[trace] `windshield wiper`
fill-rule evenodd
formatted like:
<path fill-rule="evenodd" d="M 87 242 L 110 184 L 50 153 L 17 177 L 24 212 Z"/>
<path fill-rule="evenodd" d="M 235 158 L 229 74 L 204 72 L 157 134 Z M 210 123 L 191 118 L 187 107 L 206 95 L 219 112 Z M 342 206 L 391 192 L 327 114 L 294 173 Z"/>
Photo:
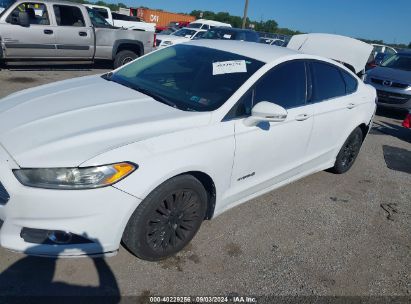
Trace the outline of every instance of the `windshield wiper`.
<path fill-rule="evenodd" d="M 112 71 L 101 76 L 104 79 L 108 81 L 113 81 L 129 88 L 135 90 L 144 94 L 160 102 L 170 106 L 177 109 L 181 109 L 175 103 L 164 97 L 156 93 L 146 89 L 121 81 L 117 81 L 112 79 L 113 75 Z"/>
<path fill-rule="evenodd" d="M 111 81 L 112 75 L 113 77 L 113 72 L 109 72 L 107 73 L 102 75 L 101 77 L 106 80 L 109 81 Z"/>
<path fill-rule="evenodd" d="M 140 87 L 134 86 L 132 88 L 148 96 L 149 96 L 158 101 L 165 104 L 177 109 L 178 109 L 178 107 L 175 103 L 164 97 L 151 91 Z"/>

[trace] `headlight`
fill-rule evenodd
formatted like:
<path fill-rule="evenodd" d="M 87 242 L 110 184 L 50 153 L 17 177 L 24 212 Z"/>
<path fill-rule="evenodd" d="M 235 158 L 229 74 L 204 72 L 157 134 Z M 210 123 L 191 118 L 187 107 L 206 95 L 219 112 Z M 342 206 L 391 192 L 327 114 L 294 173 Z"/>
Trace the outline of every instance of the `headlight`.
<path fill-rule="evenodd" d="M 62 168 L 24 169 L 14 170 L 13 172 L 16 177 L 23 185 L 31 187 L 51 189 L 77 190 L 80 189 L 93 189 L 112 185 L 126 177 L 137 169 L 137 165 L 125 162 L 115 164 L 92 167 L 80 168 Z"/>
<path fill-rule="evenodd" d="M 172 41 L 165 41 L 164 40 L 163 45 L 172 45 L 173 44 Z"/>

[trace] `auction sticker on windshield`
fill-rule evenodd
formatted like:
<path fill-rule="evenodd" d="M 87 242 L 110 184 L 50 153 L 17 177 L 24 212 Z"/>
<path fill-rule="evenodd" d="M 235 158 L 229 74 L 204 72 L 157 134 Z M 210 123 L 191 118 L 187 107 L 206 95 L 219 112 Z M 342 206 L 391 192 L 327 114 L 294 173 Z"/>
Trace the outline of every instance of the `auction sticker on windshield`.
<path fill-rule="evenodd" d="M 214 62 L 213 65 L 213 75 L 229 74 L 234 73 L 246 73 L 247 69 L 245 60 L 232 60 L 234 61 Z"/>

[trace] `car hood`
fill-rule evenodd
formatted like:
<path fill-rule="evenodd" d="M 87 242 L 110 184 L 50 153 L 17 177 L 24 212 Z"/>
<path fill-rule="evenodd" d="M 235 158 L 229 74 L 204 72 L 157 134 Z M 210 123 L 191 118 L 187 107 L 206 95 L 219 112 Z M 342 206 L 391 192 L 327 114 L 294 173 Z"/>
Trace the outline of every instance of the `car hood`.
<path fill-rule="evenodd" d="M 9 153 L 20 167 L 74 167 L 93 157 L 110 150 L 135 142 L 188 128 L 198 127 L 209 123 L 211 114 L 207 113 L 181 111 L 161 103 L 141 93 L 113 82 L 105 80 L 99 76 L 78 78 L 51 84 L 19 92 L 0 100 L 0 143 Z"/>
<path fill-rule="evenodd" d="M 374 77 L 378 78 L 382 80 L 390 80 L 411 85 L 411 71 L 407 71 L 398 69 L 394 69 L 385 67 L 376 67 L 366 72 L 369 77 Z"/>
<path fill-rule="evenodd" d="M 366 64 L 373 49 L 371 45 L 356 39 L 344 36 L 331 34 L 314 33 L 308 34 L 294 35 L 288 43 L 287 48 L 300 51 L 307 54 L 316 55 L 339 61 L 351 65 L 357 74 L 364 69 Z"/>

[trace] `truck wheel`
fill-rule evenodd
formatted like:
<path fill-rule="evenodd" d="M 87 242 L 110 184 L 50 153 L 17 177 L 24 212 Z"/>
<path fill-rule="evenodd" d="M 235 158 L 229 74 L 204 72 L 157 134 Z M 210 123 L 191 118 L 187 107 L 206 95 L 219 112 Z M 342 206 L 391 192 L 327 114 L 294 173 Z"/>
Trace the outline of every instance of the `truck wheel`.
<path fill-rule="evenodd" d="M 173 255 L 183 249 L 192 239 L 200 227 L 205 217 L 207 208 L 207 194 L 201 182 L 191 175 L 182 175 L 173 178 L 163 183 L 150 193 L 137 208 L 129 220 L 122 237 L 123 244 L 131 253 L 140 258 L 145 260 L 152 261 L 160 260 Z"/>
<path fill-rule="evenodd" d="M 114 61 L 114 68 L 117 68 L 122 66 L 138 58 L 138 55 L 132 51 L 126 50 L 122 51 L 120 51 L 120 52 L 116 54 Z"/>

